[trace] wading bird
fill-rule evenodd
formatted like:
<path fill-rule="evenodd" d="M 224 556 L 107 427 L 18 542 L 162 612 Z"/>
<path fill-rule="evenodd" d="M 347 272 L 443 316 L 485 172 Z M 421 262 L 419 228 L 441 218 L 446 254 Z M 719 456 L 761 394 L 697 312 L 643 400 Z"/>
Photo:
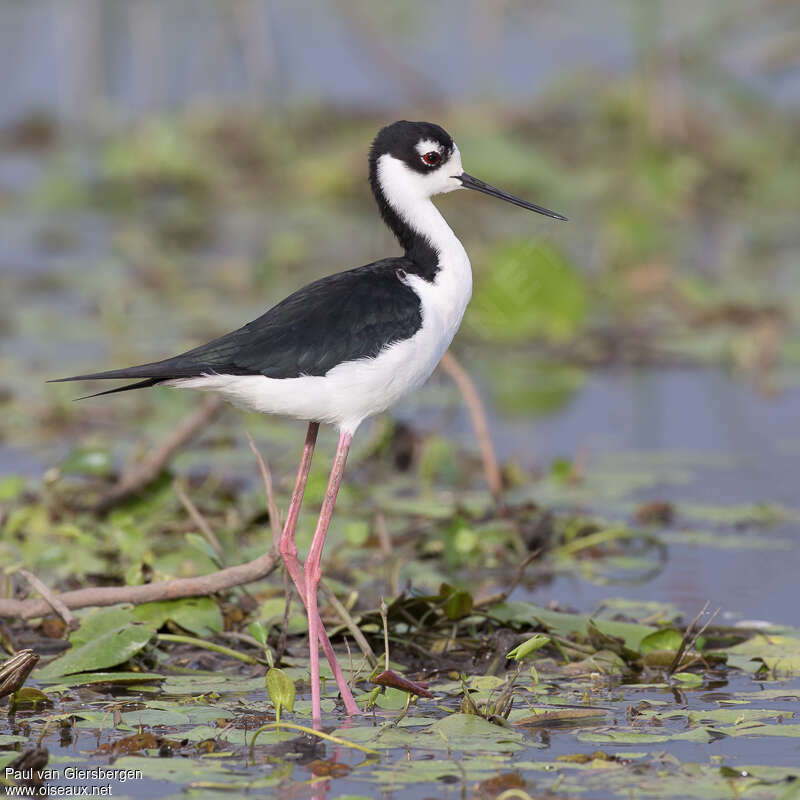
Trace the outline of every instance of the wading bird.
<path fill-rule="evenodd" d="M 105 394 L 158 385 L 218 392 L 237 405 L 263 413 L 280 414 L 310 421 L 299 469 L 278 549 L 304 605 L 308 616 L 313 725 L 321 725 L 319 644 L 327 656 L 348 715 L 359 712 L 321 621 L 317 604 L 322 552 L 353 435 L 363 420 L 385 410 L 404 394 L 421 386 L 434 370 L 457 331 L 472 291 L 471 265 L 464 248 L 431 200 L 432 196 L 467 187 L 555 219 L 567 218 L 486 184 L 463 171 L 460 152 L 450 135 L 438 125 L 425 122 L 398 121 L 380 130 L 369 153 L 369 181 L 382 218 L 398 240 L 405 253 L 322 278 L 302 288 L 244 327 L 182 354 L 149 364 L 67 378 L 59 380 L 139 379 L 134 383 L 98 393 Z M 338 426 L 339 441 L 321 511 L 305 565 L 300 565 L 294 535 L 320 423 Z"/>

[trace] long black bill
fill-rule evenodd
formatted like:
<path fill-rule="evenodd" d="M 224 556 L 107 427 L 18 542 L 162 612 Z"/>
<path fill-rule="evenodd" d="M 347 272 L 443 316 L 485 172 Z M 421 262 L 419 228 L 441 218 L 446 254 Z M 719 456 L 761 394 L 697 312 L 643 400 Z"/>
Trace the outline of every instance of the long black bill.
<path fill-rule="evenodd" d="M 567 221 L 567 217 L 537 205 L 528 202 L 492 186 L 466 173 L 462 173 L 459 177 L 464 187 L 488 194 L 518 206 L 561 221 Z"/>

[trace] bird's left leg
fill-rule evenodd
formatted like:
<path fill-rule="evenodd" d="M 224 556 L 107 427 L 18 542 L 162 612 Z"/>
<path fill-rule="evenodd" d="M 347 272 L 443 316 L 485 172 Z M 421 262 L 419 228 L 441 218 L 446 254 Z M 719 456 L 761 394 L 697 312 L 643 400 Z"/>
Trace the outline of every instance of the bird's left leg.
<path fill-rule="evenodd" d="M 318 627 L 323 627 L 318 613 L 317 600 L 317 591 L 321 575 L 321 558 L 326 535 L 328 529 L 343 476 L 347 456 L 352 440 L 352 433 L 341 432 L 334 461 L 317 525 L 304 569 L 306 585 L 306 597 L 309 625 L 309 633 L 312 703 L 312 724 L 318 729 L 321 724 L 321 694 L 319 670 L 319 647 L 318 642 L 319 632 Z"/>
<path fill-rule="evenodd" d="M 286 520 L 279 543 L 279 550 L 289 574 L 296 587 L 304 607 L 308 610 L 305 576 L 298 558 L 298 551 L 294 537 L 304 493 L 309 473 L 319 427 L 319 423 L 310 422 L 297 477 Z M 319 639 L 332 670 L 348 715 L 358 714 L 359 710 L 336 657 L 334 650 L 320 621 L 318 625 Z"/>

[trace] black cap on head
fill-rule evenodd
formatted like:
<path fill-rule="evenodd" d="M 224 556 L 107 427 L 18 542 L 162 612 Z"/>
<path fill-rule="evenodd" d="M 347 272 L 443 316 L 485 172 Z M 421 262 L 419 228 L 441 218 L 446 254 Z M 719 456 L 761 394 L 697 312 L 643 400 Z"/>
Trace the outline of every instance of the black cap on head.
<path fill-rule="evenodd" d="M 373 170 L 379 157 L 388 154 L 402 161 L 417 172 L 424 173 L 446 161 L 454 147 L 453 139 L 441 126 L 424 121 L 414 122 L 402 120 L 393 123 L 381 129 L 374 140 L 370 152 L 370 165 Z M 426 163 L 417 149 L 418 142 L 426 140 L 432 142 L 440 146 L 441 160 L 433 164 Z"/>

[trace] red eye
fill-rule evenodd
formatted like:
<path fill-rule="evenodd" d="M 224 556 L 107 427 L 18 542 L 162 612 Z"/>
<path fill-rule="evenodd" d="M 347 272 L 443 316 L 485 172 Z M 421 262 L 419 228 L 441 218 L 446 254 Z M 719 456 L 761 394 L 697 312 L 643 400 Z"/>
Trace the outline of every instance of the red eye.
<path fill-rule="evenodd" d="M 431 166 L 435 166 L 440 162 L 441 156 L 439 152 L 435 151 L 431 151 L 424 154 L 423 159 L 425 163 Z"/>

